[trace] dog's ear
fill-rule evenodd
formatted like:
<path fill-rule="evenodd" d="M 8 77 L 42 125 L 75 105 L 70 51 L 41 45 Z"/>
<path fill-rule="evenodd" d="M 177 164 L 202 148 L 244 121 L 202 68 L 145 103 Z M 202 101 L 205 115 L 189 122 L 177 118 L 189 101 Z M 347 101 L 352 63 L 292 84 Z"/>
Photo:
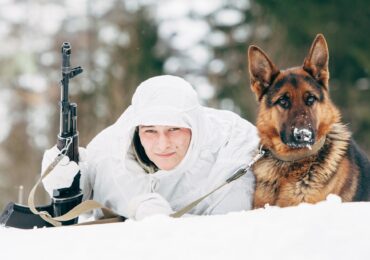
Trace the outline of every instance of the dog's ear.
<path fill-rule="evenodd" d="M 329 56 L 328 47 L 325 39 L 322 34 L 318 34 L 313 42 L 309 52 L 303 63 L 303 69 L 309 73 L 322 85 L 328 90 L 329 72 L 328 68 Z"/>
<path fill-rule="evenodd" d="M 257 46 L 251 45 L 248 50 L 249 76 L 250 74 L 251 88 L 255 94 L 258 101 L 260 101 L 275 77 L 280 72 L 273 63 L 263 51 L 259 48 Z"/>

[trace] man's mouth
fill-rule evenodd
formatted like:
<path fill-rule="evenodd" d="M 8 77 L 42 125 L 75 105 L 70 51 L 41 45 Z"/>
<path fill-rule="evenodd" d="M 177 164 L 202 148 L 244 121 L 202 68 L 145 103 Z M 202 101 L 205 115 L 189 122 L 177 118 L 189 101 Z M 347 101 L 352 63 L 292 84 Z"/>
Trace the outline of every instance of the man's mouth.
<path fill-rule="evenodd" d="M 170 157 L 176 153 L 174 152 L 169 152 L 171 153 L 167 153 L 155 154 L 159 157 L 166 158 Z"/>

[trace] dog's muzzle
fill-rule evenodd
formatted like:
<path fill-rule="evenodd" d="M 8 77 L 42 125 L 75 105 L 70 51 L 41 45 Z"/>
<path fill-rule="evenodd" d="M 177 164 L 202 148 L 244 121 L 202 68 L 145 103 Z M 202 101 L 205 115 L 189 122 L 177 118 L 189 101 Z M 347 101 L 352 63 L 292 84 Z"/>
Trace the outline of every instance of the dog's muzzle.
<path fill-rule="evenodd" d="M 312 142 L 313 138 L 313 133 L 311 130 L 303 128 L 302 129 L 294 128 L 293 133 L 294 141 L 297 143 L 308 143 Z"/>
<path fill-rule="evenodd" d="M 315 135 L 312 129 L 304 128 L 293 127 L 291 132 L 285 142 L 289 147 L 296 148 L 309 148 L 314 144 L 315 140 Z"/>
<path fill-rule="evenodd" d="M 293 143 L 294 143 L 296 147 L 300 148 L 305 147 L 309 147 L 314 144 L 314 133 L 311 129 L 303 128 L 294 128 L 293 131 Z"/>

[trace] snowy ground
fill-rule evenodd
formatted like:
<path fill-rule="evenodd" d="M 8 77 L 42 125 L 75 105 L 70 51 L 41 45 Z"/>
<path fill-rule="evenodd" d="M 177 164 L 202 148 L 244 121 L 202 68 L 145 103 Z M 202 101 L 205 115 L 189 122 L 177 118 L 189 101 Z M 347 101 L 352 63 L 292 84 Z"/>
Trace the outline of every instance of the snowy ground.
<path fill-rule="evenodd" d="M 263 209 L 218 216 L 190 217 L 181 219 L 174 219 L 163 216 L 151 217 L 138 222 L 132 221 L 121 223 L 90 226 L 70 227 L 27 230 L 20 230 L 0 227 L 0 250 L 1 259 L 65 259 L 179 259 L 311 259 L 348 259 L 353 260 L 370 259 L 370 203 L 341 203 L 339 199 L 333 196 L 326 201 L 315 205 L 302 204 L 297 207 L 286 208 L 270 207 Z"/>

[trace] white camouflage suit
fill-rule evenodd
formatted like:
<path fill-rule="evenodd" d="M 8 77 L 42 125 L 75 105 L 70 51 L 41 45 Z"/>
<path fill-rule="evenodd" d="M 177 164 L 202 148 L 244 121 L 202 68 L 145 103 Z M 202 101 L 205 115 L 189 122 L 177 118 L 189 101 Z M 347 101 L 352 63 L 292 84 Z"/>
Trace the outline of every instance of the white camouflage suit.
<path fill-rule="evenodd" d="M 208 108 L 200 105 L 196 93 L 188 82 L 178 77 L 172 76 L 157 76 L 149 79 L 140 84 L 132 99 L 132 103 L 114 124 L 110 126 L 97 135 L 87 146 L 87 154 L 85 162 L 81 163 L 81 184 L 85 199 L 93 199 L 110 208 L 115 212 L 123 216 L 135 219 L 139 219 L 156 214 L 169 214 L 178 210 L 209 192 L 217 186 L 221 184 L 239 168 L 249 163 L 256 152 L 259 139 L 255 127 L 250 123 L 232 112 Z M 153 173 L 147 173 L 134 155 L 132 143 L 134 131 L 137 125 L 161 125 L 191 128 L 191 141 L 187 152 L 181 163 L 171 170 L 159 170 Z M 189 214 L 203 215 L 222 214 L 234 211 L 248 210 L 251 208 L 254 189 L 254 175 L 249 171 L 246 175 L 219 190 L 204 200 L 189 212 Z"/>

